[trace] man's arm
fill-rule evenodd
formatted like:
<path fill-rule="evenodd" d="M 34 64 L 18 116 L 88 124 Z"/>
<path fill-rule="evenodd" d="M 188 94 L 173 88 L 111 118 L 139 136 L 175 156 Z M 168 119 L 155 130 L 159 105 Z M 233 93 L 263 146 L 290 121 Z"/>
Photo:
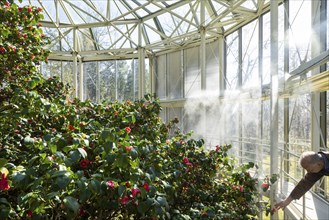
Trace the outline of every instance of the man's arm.
<path fill-rule="evenodd" d="M 290 204 L 292 200 L 298 199 L 304 195 L 323 175 L 318 173 L 307 173 L 304 178 L 300 180 L 288 197 L 284 200 L 274 205 L 275 209 L 275 211 L 281 208 L 283 209 Z"/>

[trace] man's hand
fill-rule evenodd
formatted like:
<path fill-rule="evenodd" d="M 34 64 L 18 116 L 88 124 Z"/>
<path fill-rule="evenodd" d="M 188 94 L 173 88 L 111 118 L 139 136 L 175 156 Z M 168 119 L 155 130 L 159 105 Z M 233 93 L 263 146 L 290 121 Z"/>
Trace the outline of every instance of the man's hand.
<path fill-rule="evenodd" d="M 291 197 L 287 197 L 286 199 L 274 205 L 274 211 L 276 211 L 280 209 L 280 208 L 284 210 L 286 207 L 287 206 L 290 204 L 293 199 Z"/>

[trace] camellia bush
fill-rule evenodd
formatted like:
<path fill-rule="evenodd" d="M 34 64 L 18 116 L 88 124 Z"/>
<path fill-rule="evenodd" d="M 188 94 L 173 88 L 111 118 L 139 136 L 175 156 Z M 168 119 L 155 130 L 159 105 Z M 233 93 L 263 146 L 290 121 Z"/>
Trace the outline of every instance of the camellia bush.
<path fill-rule="evenodd" d="M 237 165 L 236 161 L 227 154 L 231 145 L 214 146 L 212 150 L 204 151 L 204 140 L 194 140 L 188 135 L 172 129 L 177 120 L 164 124 L 159 117 L 161 107 L 158 100 L 148 95 L 143 100 L 97 104 L 89 101 L 69 100 L 67 87 L 56 78 L 45 79 L 38 71 L 37 67 L 40 62 L 47 62 L 48 51 L 43 47 L 48 44 L 48 39 L 43 33 L 38 21 L 43 18 L 41 9 L 33 6 L 18 7 L 15 3 L 0 0 L 0 129 L 0 219 L 254 219 L 263 208 L 259 205 L 259 190 L 262 184 L 248 172 L 255 164 Z M 262 185 L 263 189 L 269 189 L 268 185 Z"/>

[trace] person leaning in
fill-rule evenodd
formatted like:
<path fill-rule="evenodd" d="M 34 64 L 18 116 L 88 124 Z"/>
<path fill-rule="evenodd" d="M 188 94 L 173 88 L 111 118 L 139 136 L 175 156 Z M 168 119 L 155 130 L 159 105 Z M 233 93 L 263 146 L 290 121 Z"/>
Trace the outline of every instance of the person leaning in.
<path fill-rule="evenodd" d="M 298 183 L 287 198 L 285 200 L 281 201 L 274 205 L 275 211 L 286 208 L 290 204 L 292 200 L 297 200 L 301 198 L 308 190 L 310 190 L 313 185 L 324 176 L 329 176 L 329 152 L 319 152 L 307 151 L 302 154 L 299 161 L 301 166 L 308 172 Z"/>

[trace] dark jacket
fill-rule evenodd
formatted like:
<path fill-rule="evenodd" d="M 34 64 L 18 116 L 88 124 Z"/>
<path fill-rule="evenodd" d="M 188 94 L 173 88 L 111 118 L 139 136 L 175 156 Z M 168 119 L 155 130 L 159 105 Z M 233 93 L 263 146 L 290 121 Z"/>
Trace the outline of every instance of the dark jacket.
<path fill-rule="evenodd" d="M 298 199 L 304 195 L 316 182 L 324 176 L 329 176 L 329 152 L 318 152 L 320 153 L 324 156 L 325 162 L 325 167 L 320 172 L 316 173 L 307 173 L 304 177 L 304 178 L 299 181 L 299 182 L 290 194 L 290 197 L 294 199 Z"/>

